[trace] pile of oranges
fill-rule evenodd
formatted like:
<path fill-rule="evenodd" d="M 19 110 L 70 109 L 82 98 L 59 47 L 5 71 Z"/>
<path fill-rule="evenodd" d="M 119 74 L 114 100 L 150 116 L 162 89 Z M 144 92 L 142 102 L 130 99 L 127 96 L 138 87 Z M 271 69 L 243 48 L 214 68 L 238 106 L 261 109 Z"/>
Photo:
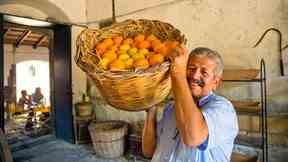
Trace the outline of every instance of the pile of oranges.
<path fill-rule="evenodd" d="M 151 34 L 151 35 L 138 34 L 134 37 L 128 38 L 124 38 L 121 36 L 116 36 L 111 38 L 107 38 L 103 40 L 96 45 L 96 54 L 101 58 L 98 66 L 104 70 L 117 71 L 121 71 L 129 69 L 146 69 L 153 65 L 160 64 L 165 61 L 171 49 L 175 48 L 179 45 L 179 41 L 162 41 L 155 36 Z"/>

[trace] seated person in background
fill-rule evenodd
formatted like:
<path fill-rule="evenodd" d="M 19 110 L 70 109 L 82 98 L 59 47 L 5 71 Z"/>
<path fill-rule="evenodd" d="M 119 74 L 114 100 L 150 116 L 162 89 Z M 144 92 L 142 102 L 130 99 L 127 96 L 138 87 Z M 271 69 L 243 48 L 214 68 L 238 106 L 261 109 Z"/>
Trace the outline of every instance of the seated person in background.
<path fill-rule="evenodd" d="M 36 91 L 32 94 L 32 100 L 33 104 L 38 105 L 43 105 L 44 103 L 44 96 L 41 91 L 41 89 L 42 88 L 38 87 L 34 90 Z"/>
<path fill-rule="evenodd" d="M 22 90 L 21 92 L 21 96 L 19 100 L 18 101 L 17 106 L 23 108 L 23 109 L 27 107 L 30 107 L 31 105 L 31 98 L 29 98 L 28 94 L 27 96 L 27 91 L 26 90 Z"/>

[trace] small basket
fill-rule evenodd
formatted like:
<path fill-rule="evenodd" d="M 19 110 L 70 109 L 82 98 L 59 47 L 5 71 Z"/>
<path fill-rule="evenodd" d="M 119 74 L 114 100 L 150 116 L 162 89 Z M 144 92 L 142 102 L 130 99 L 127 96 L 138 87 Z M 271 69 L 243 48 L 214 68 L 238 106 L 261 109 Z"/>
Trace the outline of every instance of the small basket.
<path fill-rule="evenodd" d="M 125 135 L 127 134 L 128 124 L 122 121 L 107 121 L 103 122 L 92 122 L 88 127 L 93 143 L 93 145 L 96 155 L 97 155 L 104 158 L 115 158 L 119 157 L 124 154 L 125 144 Z"/>
<path fill-rule="evenodd" d="M 170 40 L 175 40 L 183 44 L 187 43 L 185 37 L 181 34 L 179 30 L 175 28 L 170 24 L 155 20 L 149 20 L 142 19 L 138 20 L 127 20 L 123 22 L 115 24 L 109 27 L 100 30 L 92 29 L 86 29 L 81 32 L 77 39 L 76 45 L 77 47 L 77 53 L 75 57 L 75 60 L 77 64 L 94 82 L 104 98 L 109 104 L 116 108 L 129 111 L 139 111 L 147 109 L 154 105 L 159 103 L 165 99 L 171 90 L 171 84 L 170 77 L 168 72 L 170 65 L 167 61 L 157 66 L 151 67 L 145 70 L 133 71 L 129 70 L 117 72 L 106 71 L 98 67 L 100 59 L 96 53 L 95 48 L 96 44 L 106 38 L 110 38 L 114 36 L 133 37 L 139 33 L 147 35 L 152 34 L 159 38 L 161 41 Z"/>

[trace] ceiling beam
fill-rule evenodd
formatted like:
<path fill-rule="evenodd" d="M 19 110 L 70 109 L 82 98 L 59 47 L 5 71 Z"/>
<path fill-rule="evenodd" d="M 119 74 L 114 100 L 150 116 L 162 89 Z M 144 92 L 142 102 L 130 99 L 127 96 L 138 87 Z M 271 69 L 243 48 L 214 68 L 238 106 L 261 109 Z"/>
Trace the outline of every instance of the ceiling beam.
<path fill-rule="evenodd" d="M 4 29 L 4 34 L 3 32 L 4 37 L 3 35 L 4 39 L 6 35 L 11 29 L 9 27 L 8 29 Z"/>
<path fill-rule="evenodd" d="M 31 32 L 31 30 L 25 30 L 18 40 L 16 42 L 15 46 L 18 47 L 19 47 L 20 44 L 28 37 Z"/>
<path fill-rule="evenodd" d="M 44 34 L 43 36 L 39 38 L 35 44 L 34 43 L 33 48 L 36 48 L 40 45 L 46 40 L 46 36 Z"/>
<path fill-rule="evenodd" d="M 19 28 L 33 31 L 33 33 L 37 33 L 42 35 L 44 34 L 50 37 L 51 36 L 53 36 L 53 31 L 51 29 L 45 28 L 36 27 L 23 25 L 15 24 L 7 22 L 4 22 L 4 28 L 16 28 L 20 29 Z"/>

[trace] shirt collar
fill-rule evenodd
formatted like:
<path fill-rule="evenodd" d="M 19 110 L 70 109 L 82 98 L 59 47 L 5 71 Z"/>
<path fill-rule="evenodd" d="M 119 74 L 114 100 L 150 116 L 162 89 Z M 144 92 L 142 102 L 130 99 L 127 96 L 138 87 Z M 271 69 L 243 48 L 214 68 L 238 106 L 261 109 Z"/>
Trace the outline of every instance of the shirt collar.
<path fill-rule="evenodd" d="M 212 90 L 209 94 L 201 98 L 200 99 L 197 104 L 200 108 L 201 107 L 210 100 L 210 96 L 214 95 L 213 94 Z"/>

